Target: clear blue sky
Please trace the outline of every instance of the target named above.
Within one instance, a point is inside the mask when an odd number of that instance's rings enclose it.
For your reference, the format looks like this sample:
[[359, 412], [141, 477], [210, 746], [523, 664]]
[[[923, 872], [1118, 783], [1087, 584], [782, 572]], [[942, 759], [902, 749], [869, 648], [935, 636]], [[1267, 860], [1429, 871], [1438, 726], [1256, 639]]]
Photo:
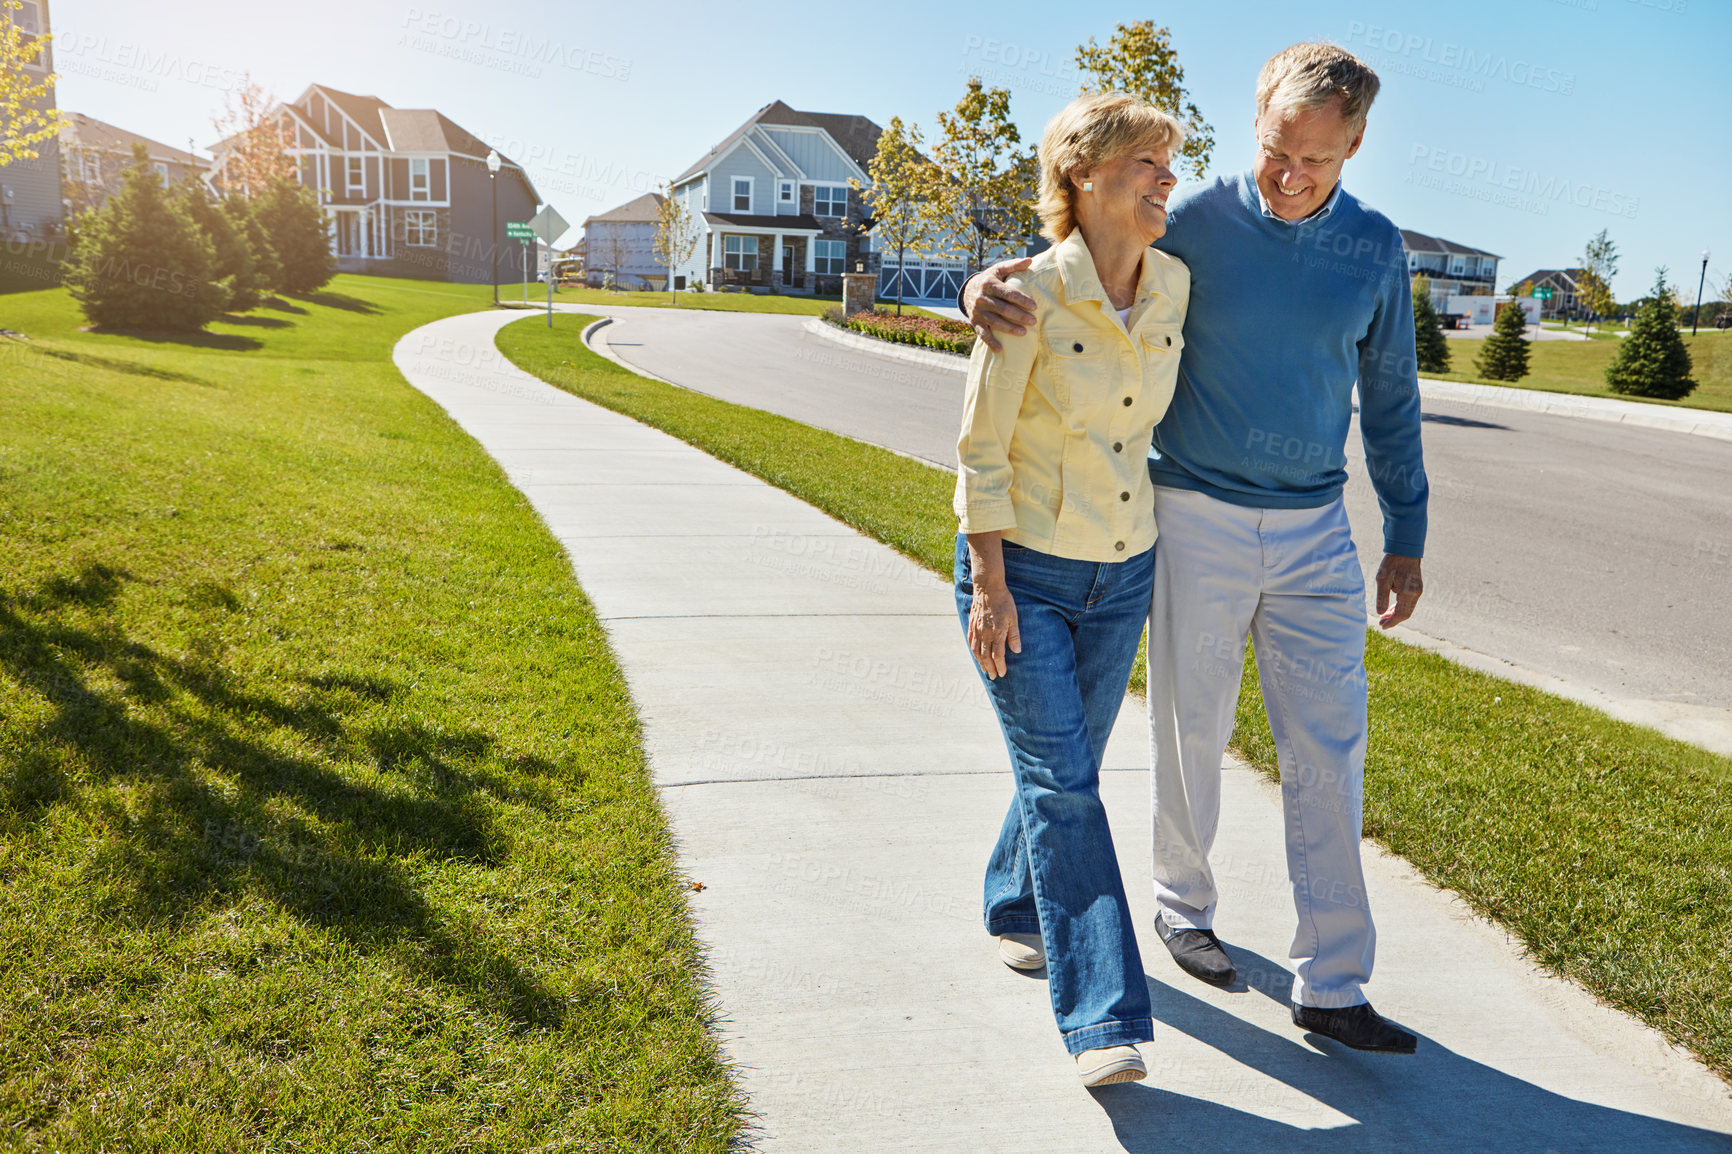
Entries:
[[1170, 27], [1192, 97], [1216, 130], [1215, 172], [1249, 166], [1254, 75], [1267, 55], [1296, 40], [1326, 38], [1365, 54], [1385, 80], [1363, 151], [1346, 169], [1347, 187], [1402, 225], [1503, 255], [1499, 287], [1535, 268], [1573, 265], [1589, 235], [1608, 227], [1623, 256], [1614, 288], [1620, 299], [1640, 295], [1661, 263], [1694, 294], [1702, 249], [1711, 248], [1710, 284], [1732, 274], [1732, 229], [1727, 212], [1732, 156], [1725, 143], [1732, 100], [1732, 2], [1709, 0], [1461, 0], [1454, 3], [1224, 0], [1151, 8], [1087, 0], [1062, 5], [883, 3], [873, 6], [525, 0], [306, 0], [289, 8], [245, 2], [62, 0], [54, 6], [62, 105], [170, 143], [208, 146], [224, 89], [245, 71], [283, 99], [316, 82], [377, 96], [399, 107], [433, 107], [525, 163], [546, 197], [574, 224], [676, 174], [766, 102], [934, 125], [936, 111], [954, 105], [970, 72], [1012, 92], [1012, 110], [1027, 140], [1075, 93], [1074, 48], [1091, 35], [1104, 42], [1116, 21], [1148, 17]]

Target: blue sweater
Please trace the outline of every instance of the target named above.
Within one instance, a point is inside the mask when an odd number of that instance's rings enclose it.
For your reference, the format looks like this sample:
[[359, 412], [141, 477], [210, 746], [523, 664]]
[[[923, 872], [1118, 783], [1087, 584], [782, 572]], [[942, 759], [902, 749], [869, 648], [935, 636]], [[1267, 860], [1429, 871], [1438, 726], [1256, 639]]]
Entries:
[[1383, 511], [1385, 552], [1414, 557], [1423, 556], [1428, 490], [1423, 464], [1413, 314], [1403, 240], [1392, 222], [1339, 188], [1323, 211], [1301, 222], [1287, 222], [1265, 215], [1251, 172], [1188, 188], [1170, 201], [1168, 234], [1155, 246], [1186, 262], [1193, 276], [1177, 385], [1169, 410], [1155, 430], [1149, 472], [1157, 485], [1197, 490], [1235, 505], [1265, 508], [1315, 508], [1331, 503], [1346, 484], [1345, 449], [1357, 379], [1366, 466]]

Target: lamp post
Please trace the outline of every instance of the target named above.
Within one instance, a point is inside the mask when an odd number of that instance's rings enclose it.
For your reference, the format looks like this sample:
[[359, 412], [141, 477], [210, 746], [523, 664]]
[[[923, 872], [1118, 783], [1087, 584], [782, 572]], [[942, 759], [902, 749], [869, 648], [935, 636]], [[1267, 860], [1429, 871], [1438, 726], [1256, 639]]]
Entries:
[[497, 190], [497, 176], [501, 166], [501, 159], [497, 151], [490, 149], [486, 159], [486, 166], [489, 174], [492, 206], [492, 231], [490, 239], [491, 266], [491, 277], [493, 285], [493, 306], [498, 307], [497, 252], [498, 248]]
[[1692, 336], [1696, 336], [1697, 330], [1706, 271], [1710, 256], [1709, 249], [1704, 249], [1702, 255], [1702, 269], [1699, 281], [1698, 297], [1692, 320]]

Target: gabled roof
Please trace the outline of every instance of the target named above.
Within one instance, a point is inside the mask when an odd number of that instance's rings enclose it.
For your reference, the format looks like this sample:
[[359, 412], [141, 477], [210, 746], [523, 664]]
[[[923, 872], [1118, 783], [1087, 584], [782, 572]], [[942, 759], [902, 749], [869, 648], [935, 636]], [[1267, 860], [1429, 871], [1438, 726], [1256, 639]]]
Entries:
[[77, 112], [66, 112], [59, 136], [62, 146], [72, 146], [116, 153], [130, 157], [133, 142], [144, 143], [151, 160], [203, 169], [210, 167], [210, 162], [187, 151], [178, 149]]
[[629, 223], [653, 223], [657, 221], [664, 197], [651, 191], [603, 213], [587, 217], [583, 223], [584, 229], [594, 222]]
[[759, 110], [691, 166], [673, 180], [676, 185], [701, 172], [747, 135], [754, 126], [759, 125], [821, 129], [830, 136], [855, 165], [864, 171], [874, 156], [882, 129], [868, 118], [861, 115], [801, 112], [776, 99]]
[[1460, 255], [1484, 257], [1490, 257], [1501, 260], [1501, 256], [1486, 251], [1406, 229], [1400, 229], [1406, 250], [1411, 253], [1442, 253], [1448, 255]]
[[1572, 292], [1577, 291], [1579, 281], [1587, 270], [1580, 268], [1569, 269], [1543, 269], [1537, 270], [1527, 276], [1511, 282], [1513, 285], [1531, 282], [1537, 285], [1549, 280], [1554, 280], [1562, 287]]

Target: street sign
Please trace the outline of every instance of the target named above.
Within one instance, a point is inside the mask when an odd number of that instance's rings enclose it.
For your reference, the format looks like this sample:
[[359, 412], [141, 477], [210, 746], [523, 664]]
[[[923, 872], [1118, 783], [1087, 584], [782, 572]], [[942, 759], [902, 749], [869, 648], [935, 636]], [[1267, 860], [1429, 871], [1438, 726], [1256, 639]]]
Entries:
[[554, 240], [565, 232], [570, 226], [551, 205], [544, 205], [530, 223], [535, 233], [545, 246], [549, 263], [546, 277], [548, 310], [547, 315], [547, 326], [552, 328], [553, 304], [553, 277], [551, 269], [551, 254]]
[[527, 240], [535, 239], [536, 235], [532, 222], [507, 222], [506, 227], [507, 236], [511, 239]]
[[1553, 299], [1555, 290], [1551, 287], [1538, 287], [1533, 290], [1532, 295], [1535, 299], [1546, 300]]
[[544, 207], [529, 223], [533, 233], [551, 246], [553, 240], [564, 233], [571, 226], [549, 205]]

